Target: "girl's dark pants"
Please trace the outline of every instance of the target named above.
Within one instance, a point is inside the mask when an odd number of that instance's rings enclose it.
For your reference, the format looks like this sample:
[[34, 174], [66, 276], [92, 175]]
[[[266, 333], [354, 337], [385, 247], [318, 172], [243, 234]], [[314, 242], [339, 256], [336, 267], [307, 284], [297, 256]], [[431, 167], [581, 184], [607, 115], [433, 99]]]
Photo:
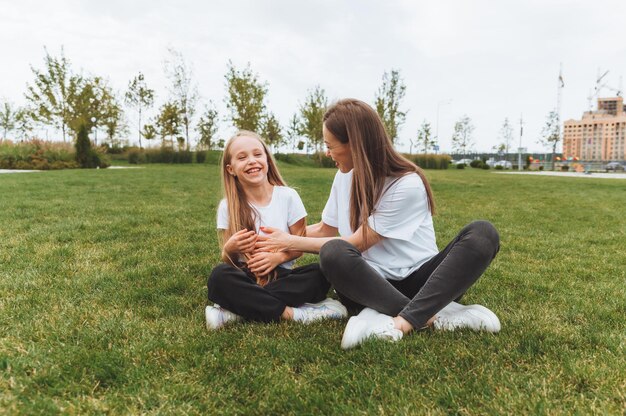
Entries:
[[246, 269], [240, 269], [225, 263], [220, 263], [212, 272], [207, 282], [208, 290], [208, 299], [226, 309], [249, 320], [265, 322], [278, 321], [286, 306], [296, 307], [306, 303], [316, 303], [325, 299], [330, 285], [321, 272], [318, 264], [312, 264], [290, 270], [281, 267], [277, 267], [278, 277], [264, 286], [257, 285], [255, 277]]
[[333, 240], [325, 244], [320, 251], [320, 263], [322, 272], [331, 283], [341, 300], [351, 313], [357, 313], [365, 306], [391, 316], [400, 316], [407, 320], [416, 330], [424, 327], [428, 320], [452, 301], [460, 299], [463, 295], [478, 279], [489, 265], [499, 250], [499, 236], [492, 224], [485, 221], [476, 221], [465, 227], [447, 247], [402, 281], [385, 280], [363, 259], [360, 252], [352, 245], [343, 240]]

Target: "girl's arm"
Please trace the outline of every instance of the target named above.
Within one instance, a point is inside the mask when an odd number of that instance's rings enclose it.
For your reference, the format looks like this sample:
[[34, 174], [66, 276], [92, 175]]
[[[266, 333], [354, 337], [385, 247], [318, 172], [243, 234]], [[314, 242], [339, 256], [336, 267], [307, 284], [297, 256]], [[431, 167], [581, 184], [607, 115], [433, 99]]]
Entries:
[[257, 235], [254, 230], [249, 231], [245, 229], [239, 231], [230, 236], [229, 236], [227, 231], [223, 229], [218, 229], [218, 235], [219, 239], [222, 244], [222, 248], [221, 257], [223, 261], [234, 265], [240, 254], [250, 253], [254, 250], [257, 237]]

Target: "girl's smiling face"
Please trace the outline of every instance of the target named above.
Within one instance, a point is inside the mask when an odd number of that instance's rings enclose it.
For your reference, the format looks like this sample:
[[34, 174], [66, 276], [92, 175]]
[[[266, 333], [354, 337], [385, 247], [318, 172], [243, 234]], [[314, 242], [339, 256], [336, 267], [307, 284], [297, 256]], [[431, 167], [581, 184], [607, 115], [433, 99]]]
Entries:
[[263, 145], [257, 138], [249, 136], [240, 136], [235, 138], [230, 147], [231, 158], [226, 167], [229, 174], [235, 176], [243, 185], [258, 185], [267, 182], [268, 160]]

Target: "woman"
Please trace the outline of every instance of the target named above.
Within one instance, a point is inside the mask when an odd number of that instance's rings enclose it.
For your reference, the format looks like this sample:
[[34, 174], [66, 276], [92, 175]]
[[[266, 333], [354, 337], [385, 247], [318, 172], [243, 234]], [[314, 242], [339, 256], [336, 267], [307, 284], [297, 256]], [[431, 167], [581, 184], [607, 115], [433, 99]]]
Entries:
[[432, 325], [438, 329], [467, 328], [498, 332], [501, 326], [496, 315], [481, 305], [462, 306], [456, 302], [483, 273], [499, 250], [499, 235], [490, 223], [483, 221], [474, 222], [465, 227], [449, 245], [439, 252], [436, 245], [432, 218], [434, 203], [431, 189], [421, 169], [395, 151], [376, 112], [364, 102], [352, 99], [344, 99], [331, 106], [323, 118], [323, 135], [328, 155], [334, 160], [338, 168], [321, 222], [307, 227], [307, 237], [290, 235], [271, 228], [261, 228], [268, 236], [259, 238], [258, 247], [264, 250], [277, 251], [295, 250], [320, 254], [320, 265], [323, 273], [335, 288], [341, 300], [352, 313], [362, 311], [349, 320], [342, 339], [342, 348], [351, 348], [372, 337], [396, 341], [412, 331]]

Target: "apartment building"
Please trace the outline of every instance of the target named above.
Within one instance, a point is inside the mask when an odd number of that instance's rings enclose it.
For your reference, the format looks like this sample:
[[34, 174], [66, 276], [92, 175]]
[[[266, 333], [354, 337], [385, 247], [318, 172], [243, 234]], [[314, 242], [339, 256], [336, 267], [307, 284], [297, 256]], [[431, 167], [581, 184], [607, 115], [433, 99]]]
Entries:
[[584, 113], [581, 120], [568, 119], [564, 122], [563, 145], [563, 154], [564, 158], [576, 157], [584, 161], [619, 161], [626, 160], [626, 107], [623, 102], [623, 97], [617, 97], [608, 98], [598, 98], [597, 111], [589, 111]]

